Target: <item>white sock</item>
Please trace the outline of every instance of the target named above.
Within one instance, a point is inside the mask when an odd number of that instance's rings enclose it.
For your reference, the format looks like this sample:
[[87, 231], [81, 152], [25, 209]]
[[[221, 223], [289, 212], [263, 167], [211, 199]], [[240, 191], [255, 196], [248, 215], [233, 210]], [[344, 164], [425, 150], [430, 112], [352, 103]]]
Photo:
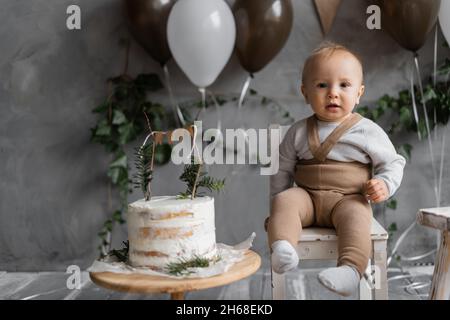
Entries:
[[326, 287], [326, 288], [343, 296], [348, 296], [355, 292], [358, 287], [360, 280], [360, 276], [358, 271], [354, 267], [346, 265], [343, 266], [331, 268], [325, 270], [319, 273], [318, 278], [320, 283]]
[[297, 253], [295, 249], [288, 241], [284, 240], [278, 240], [273, 242], [271, 246], [272, 250], [271, 261], [272, 267], [275, 272], [281, 274], [296, 267], [298, 265], [299, 259]]

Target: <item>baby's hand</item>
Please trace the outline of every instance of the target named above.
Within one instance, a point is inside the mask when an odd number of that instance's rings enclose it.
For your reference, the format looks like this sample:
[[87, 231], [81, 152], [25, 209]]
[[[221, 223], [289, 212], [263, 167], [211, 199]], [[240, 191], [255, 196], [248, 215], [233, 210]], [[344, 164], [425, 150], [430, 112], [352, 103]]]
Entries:
[[389, 193], [388, 189], [384, 181], [380, 179], [370, 179], [366, 184], [366, 193], [365, 195], [367, 199], [374, 203], [378, 203], [384, 201], [388, 199]]

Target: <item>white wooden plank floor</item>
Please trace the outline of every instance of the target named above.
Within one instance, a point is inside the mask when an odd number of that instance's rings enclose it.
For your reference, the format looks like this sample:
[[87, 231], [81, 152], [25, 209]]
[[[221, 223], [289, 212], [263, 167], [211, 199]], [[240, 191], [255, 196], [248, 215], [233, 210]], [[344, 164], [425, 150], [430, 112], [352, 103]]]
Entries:
[[[62, 299], [101, 300], [123, 300], [138, 299], [164, 300], [169, 299], [169, 294], [156, 294], [146, 295], [116, 292], [99, 287], [91, 281], [87, 272], [82, 272], [81, 283], [81, 289], [67, 289], [66, 282], [70, 275], [63, 272], [40, 272], [36, 273], [22, 272], [8, 272], [0, 271], [0, 299], [22, 299], [26, 300], [33, 299], [58, 300]], [[229, 285], [210, 289], [190, 292], [184, 297], [189, 300], [269, 300], [271, 296], [271, 286], [270, 271], [266, 268], [260, 270], [252, 276]], [[322, 269], [299, 269], [298, 272], [288, 272], [287, 279], [288, 299], [301, 300], [305, 299], [322, 300], [351, 300], [358, 299], [357, 295], [346, 298], [341, 297], [327, 290], [320, 285], [316, 278], [317, 274]], [[391, 300], [411, 300], [426, 299], [426, 297], [408, 294], [403, 287], [408, 284], [408, 280], [401, 280], [389, 282], [389, 296]], [[415, 292], [422, 294], [428, 293], [429, 286]], [[420, 280], [430, 280], [430, 276], [424, 278]], [[396, 274], [388, 274], [389, 277]]]

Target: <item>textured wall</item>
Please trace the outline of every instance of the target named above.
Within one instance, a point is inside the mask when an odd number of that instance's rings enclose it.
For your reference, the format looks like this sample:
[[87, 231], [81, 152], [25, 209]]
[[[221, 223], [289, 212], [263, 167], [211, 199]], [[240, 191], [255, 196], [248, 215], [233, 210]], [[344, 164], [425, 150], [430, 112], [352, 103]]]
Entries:
[[[91, 110], [106, 94], [105, 79], [121, 72], [125, 52], [117, 45], [120, 38], [128, 35], [122, 16], [120, 0], [0, 0], [1, 9], [0, 48], [0, 180], [0, 270], [63, 270], [72, 263], [86, 268], [97, 255], [97, 233], [108, 216], [106, 167], [110, 159], [101, 146], [89, 142], [90, 130], [96, 119]], [[329, 39], [346, 44], [360, 53], [365, 63], [366, 93], [363, 103], [369, 104], [385, 93], [393, 93], [408, 86], [411, 56], [381, 31], [370, 31], [365, 28], [365, 8], [370, 2], [346, 0], [341, 7]], [[268, 177], [261, 176], [255, 167], [214, 166], [209, 169], [216, 177], [228, 176], [226, 190], [216, 197], [216, 221], [218, 241], [233, 244], [245, 239], [253, 230], [257, 233], [254, 249], [266, 256], [266, 236], [261, 223], [268, 213]], [[323, 40], [311, 0], [294, 0], [294, 27], [285, 48], [268, 66], [256, 75], [252, 85], [260, 94], [274, 99], [297, 119], [310, 114], [298, 92], [298, 71], [307, 54]], [[434, 206], [431, 175], [427, 145], [411, 135], [397, 138], [414, 144], [413, 162], [406, 167], [404, 183], [398, 193], [399, 208], [385, 218], [386, 225], [395, 220], [402, 231], [413, 221], [418, 208]], [[216, 93], [237, 94], [246, 76], [234, 54], [221, 76], [211, 88]], [[157, 169], [154, 188], [157, 195], [178, 193], [182, 187], [177, 178], [182, 168], [170, 164]], [[253, 103], [245, 108], [245, 122], [248, 127], [264, 127], [279, 120], [279, 114]], [[173, 78], [173, 87], [179, 101], [199, 98], [198, 93], [172, 60], [168, 66]], [[130, 58], [130, 74], [155, 71], [162, 76], [161, 68], [137, 45], [133, 45]], [[404, 251], [413, 254], [432, 248], [434, 237], [428, 230], [417, 227], [404, 245]], [[69, 4], [78, 4], [82, 11], [82, 30], [70, 31], [65, 28], [66, 9]], [[236, 106], [230, 104], [221, 108], [224, 126], [233, 127], [236, 123]], [[432, 66], [432, 41], [432, 36], [420, 52], [423, 69], [429, 71]], [[118, 246], [126, 236], [126, 226], [115, 228], [113, 243]], [[449, 205], [449, 170], [444, 172], [443, 203]], [[151, 97], [167, 105], [167, 95], [163, 91]], [[205, 116], [214, 123], [216, 115], [210, 112]], [[136, 193], [130, 196], [130, 202], [142, 196]]]

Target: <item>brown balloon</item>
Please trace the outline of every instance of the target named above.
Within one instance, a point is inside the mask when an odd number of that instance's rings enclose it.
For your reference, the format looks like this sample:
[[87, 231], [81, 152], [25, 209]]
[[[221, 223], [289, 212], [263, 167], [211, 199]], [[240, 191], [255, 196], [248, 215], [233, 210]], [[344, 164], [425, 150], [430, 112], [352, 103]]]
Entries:
[[293, 10], [291, 0], [236, 0], [232, 8], [236, 24], [236, 51], [242, 67], [252, 74], [260, 70], [268, 64], [279, 52], [283, 47], [289, 36], [293, 23]]
[[381, 11], [381, 19], [382, 29], [386, 30], [403, 48], [415, 52], [423, 46], [429, 33], [436, 24], [440, 7], [441, 0], [378, 0]]
[[155, 60], [164, 65], [172, 56], [168, 45], [166, 32], [169, 13], [176, 1], [177, 0], [124, 0], [125, 11], [129, 27], [131, 32], [135, 38]]

